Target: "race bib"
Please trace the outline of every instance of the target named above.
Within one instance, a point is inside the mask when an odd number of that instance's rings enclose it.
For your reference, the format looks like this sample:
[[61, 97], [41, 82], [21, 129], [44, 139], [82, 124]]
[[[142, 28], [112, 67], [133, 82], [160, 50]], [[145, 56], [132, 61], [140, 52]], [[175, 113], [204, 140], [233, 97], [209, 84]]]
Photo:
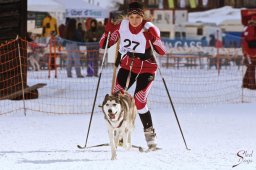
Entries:
[[119, 52], [122, 54], [124, 54], [128, 52], [140, 53], [144, 54], [145, 53], [146, 43], [146, 39], [143, 33], [144, 30], [143, 29], [137, 34], [132, 34], [129, 29], [129, 21], [127, 20], [123, 20], [120, 26], [119, 33], [120, 31], [120, 48]]

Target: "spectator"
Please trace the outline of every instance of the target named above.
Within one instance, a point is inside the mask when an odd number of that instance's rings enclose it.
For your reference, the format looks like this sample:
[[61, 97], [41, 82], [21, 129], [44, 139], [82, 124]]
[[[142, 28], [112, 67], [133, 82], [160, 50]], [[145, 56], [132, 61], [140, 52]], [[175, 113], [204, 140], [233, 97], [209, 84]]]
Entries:
[[86, 18], [85, 27], [85, 28], [87, 32], [90, 28], [90, 26], [91, 18]]
[[98, 76], [98, 70], [99, 52], [99, 45], [98, 43], [100, 39], [102, 34], [101, 33], [98, 29], [97, 25], [97, 21], [94, 19], [92, 19], [90, 23], [90, 29], [86, 32], [85, 41], [93, 44], [88, 45], [87, 50], [88, 50], [87, 57], [87, 76], [90, 77], [94, 75], [94, 76]]
[[210, 37], [209, 44], [210, 47], [215, 47], [215, 44], [216, 40], [214, 34], [210, 34], [209, 37]]
[[255, 70], [256, 64], [256, 35], [256, 16], [252, 16], [252, 18], [248, 21], [248, 25], [245, 28], [242, 37], [242, 48], [244, 55], [245, 58], [247, 62], [247, 68], [245, 74], [243, 78], [243, 82], [242, 87], [254, 90], [256, 90]]
[[64, 38], [65, 25], [63, 24], [61, 24], [58, 29], [59, 31], [59, 36], [62, 38]]
[[83, 39], [84, 42], [85, 32], [82, 27], [82, 23], [78, 23], [78, 30], [80, 34]]
[[104, 33], [105, 29], [105, 28], [102, 22], [100, 20], [98, 23], [98, 29], [101, 35]]
[[43, 31], [42, 36], [48, 38], [46, 37], [50, 37], [52, 32], [55, 32], [55, 34], [59, 35], [58, 29], [57, 26], [57, 20], [48, 13], [47, 14], [43, 20], [42, 23]]
[[65, 41], [66, 49], [68, 53], [67, 60], [67, 77], [71, 78], [72, 76], [72, 64], [74, 60], [74, 63], [76, 74], [78, 78], [82, 78], [84, 77], [81, 73], [81, 67], [80, 58], [79, 47], [78, 42], [82, 42], [83, 41], [81, 36], [80, 33], [76, 27], [76, 20], [74, 19], [70, 19], [65, 29], [64, 35]]

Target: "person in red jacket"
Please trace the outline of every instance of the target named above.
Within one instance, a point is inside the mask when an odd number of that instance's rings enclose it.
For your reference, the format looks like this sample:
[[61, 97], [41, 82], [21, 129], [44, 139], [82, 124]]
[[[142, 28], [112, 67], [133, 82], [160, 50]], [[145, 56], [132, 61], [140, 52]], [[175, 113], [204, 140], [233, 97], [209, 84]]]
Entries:
[[255, 72], [256, 62], [256, 16], [252, 16], [252, 18], [248, 21], [248, 25], [246, 26], [242, 35], [242, 47], [245, 58], [246, 56], [247, 63], [247, 67], [246, 72], [243, 79], [243, 88], [246, 88], [255, 90], [256, 88]]
[[[122, 20], [118, 23], [114, 23], [110, 20], [107, 24], [105, 28], [105, 32], [102, 36], [100, 43], [101, 48], [105, 48], [108, 32], [111, 32], [108, 45], [109, 47], [115, 44], [120, 39], [119, 54], [115, 64], [117, 66], [121, 65], [117, 75], [115, 86], [112, 93], [114, 94], [119, 91], [123, 91], [129, 89], [136, 81], [136, 86], [134, 94], [135, 103], [142, 123], [144, 128], [145, 137], [149, 148], [153, 150], [156, 148], [156, 134], [154, 129], [150, 112], [147, 105], [147, 99], [148, 95], [153, 83], [157, 69], [157, 65], [153, 55], [150, 43], [151, 42], [154, 49], [158, 54], [163, 55], [166, 53], [165, 49], [160, 39], [160, 33], [159, 29], [150, 22], [144, 19], [144, 14], [143, 5], [138, 2], [133, 2], [129, 4], [127, 18]], [[129, 83], [126, 88], [127, 79]]]

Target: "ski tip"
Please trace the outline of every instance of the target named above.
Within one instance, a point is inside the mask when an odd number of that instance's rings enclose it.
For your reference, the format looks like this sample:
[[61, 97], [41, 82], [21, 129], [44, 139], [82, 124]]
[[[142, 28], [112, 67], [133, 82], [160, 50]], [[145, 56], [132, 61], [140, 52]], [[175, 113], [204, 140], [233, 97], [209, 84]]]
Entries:
[[77, 145], [77, 148], [81, 149], [85, 149], [86, 148], [79, 145]]
[[139, 151], [141, 152], [145, 152], [145, 153], [157, 151], [163, 149], [158, 147], [154, 148], [145, 148], [139, 147]]

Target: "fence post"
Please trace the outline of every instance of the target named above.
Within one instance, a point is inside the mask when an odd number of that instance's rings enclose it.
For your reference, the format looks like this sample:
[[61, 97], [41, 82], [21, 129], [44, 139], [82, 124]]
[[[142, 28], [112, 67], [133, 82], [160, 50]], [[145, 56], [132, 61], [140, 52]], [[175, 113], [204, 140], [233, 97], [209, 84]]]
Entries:
[[26, 111], [25, 98], [24, 85], [23, 74], [22, 67], [21, 56], [20, 47], [19, 40], [19, 36], [17, 36], [16, 41], [17, 41], [18, 49], [19, 62], [20, 68], [20, 72], [22, 87], [22, 92], [23, 104], [24, 114], [26, 117]]

